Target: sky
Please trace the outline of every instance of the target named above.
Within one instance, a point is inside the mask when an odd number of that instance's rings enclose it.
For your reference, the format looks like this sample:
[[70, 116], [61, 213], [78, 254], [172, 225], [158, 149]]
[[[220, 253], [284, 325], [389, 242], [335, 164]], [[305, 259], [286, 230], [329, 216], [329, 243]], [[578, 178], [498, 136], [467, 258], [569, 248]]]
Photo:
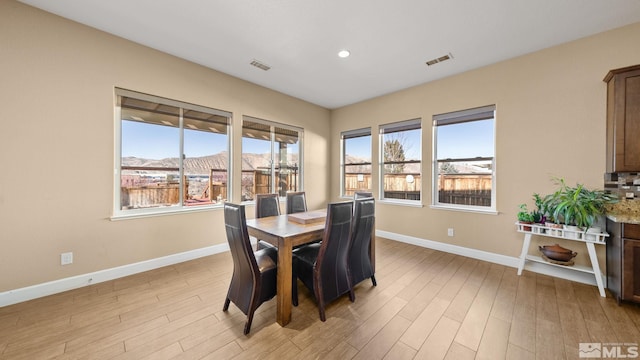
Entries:
[[[179, 129], [175, 127], [154, 125], [140, 122], [123, 120], [122, 129], [121, 153], [122, 157], [133, 156], [148, 159], [156, 159], [175, 158], [179, 157]], [[187, 157], [199, 157], [212, 155], [228, 150], [227, 139], [226, 135], [210, 132], [185, 129], [184, 136], [184, 152]], [[243, 138], [242, 146], [243, 152], [261, 154], [270, 152], [270, 143], [267, 141], [247, 138]], [[292, 151], [296, 151], [297, 147], [292, 147]]]
[[[132, 121], [122, 121], [122, 157], [133, 156], [149, 159], [179, 158], [179, 129], [174, 127], [153, 125], [145, 123]], [[437, 131], [438, 147], [438, 158], [459, 158], [483, 156], [492, 157], [494, 153], [493, 141], [481, 141], [485, 139], [493, 140], [493, 119], [473, 122], [443, 126], [438, 127]], [[215, 133], [185, 129], [184, 137], [185, 155], [189, 157], [198, 157], [216, 154], [228, 150], [227, 140], [225, 135]], [[370, 159], [372, 155], [371, 142], [370, 137], [360, 137], [349, 140], [347, 147], [347, 153], [354, 156]], [[404, 132], [401, 138], [404, 146], [407, 159], [418, 158], [421, 130]], [[243, 138], [242, 146], [245, 153], [266, 153], [270, 151], [268, 141]], [[424, 133], [422, 146], [431, 146], [431, 134]]]
[[[494, 133], [493, 120], [485, 120], [465, 123], [442, 126], [438, 127], [437, 141], [438, 147], [437, 149], [438, 157], [442, 159], [450, 158], [485, 157], [493, 157], [494, 153], [494, 144], [493, 137]], [[371, 142], [371, 137], [360, 137], [350, 139], [347, 144], [347, 154], [362, 158], [370, 159], [372, 155]], [[407, 159], [417, 158], [417, 152], [420, 148], [420, 138], [421, 130], [403, 132], [402, 140]], [[430, 133], [423, 133], [422, 146], [431, 146], [432, 141], [432, 137]], [[393, 134], [389, 135], [393, 140]], [[375, 152], [373, 156], [377, 156]]]

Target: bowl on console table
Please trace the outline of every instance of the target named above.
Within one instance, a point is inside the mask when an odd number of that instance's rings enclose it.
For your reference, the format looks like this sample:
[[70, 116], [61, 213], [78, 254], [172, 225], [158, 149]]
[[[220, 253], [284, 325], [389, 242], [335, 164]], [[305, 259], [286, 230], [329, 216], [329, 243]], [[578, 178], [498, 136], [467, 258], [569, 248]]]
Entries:
[[562, 247], [557, 244], [553, 245], [539, 246], [539, 249], [542, 254], [548, 258], [553, 260], [565, 262], [569, 261], [574, 258], [578, 253]]

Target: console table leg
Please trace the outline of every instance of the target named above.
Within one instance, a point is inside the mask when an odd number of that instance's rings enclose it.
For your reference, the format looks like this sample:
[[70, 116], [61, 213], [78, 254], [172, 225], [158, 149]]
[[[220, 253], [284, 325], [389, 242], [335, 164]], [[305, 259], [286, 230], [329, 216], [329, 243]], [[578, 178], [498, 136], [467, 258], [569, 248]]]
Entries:
[[525, 263], [529, 248], [531, 239], [531, 235], [530, 233], [526, 233], [524, 237], [523, 246], [521, 254], [519, 259], [518, 270], [517, 275], [521, 275], [524, 268]]
[[599, 291], [599, 292], [602, 297], [607, 297], [605, 292], [601, 273], [594, 244], [590, 242], [587, 242], [586, 245], [589, 255], [593, 269], [594, 274]]

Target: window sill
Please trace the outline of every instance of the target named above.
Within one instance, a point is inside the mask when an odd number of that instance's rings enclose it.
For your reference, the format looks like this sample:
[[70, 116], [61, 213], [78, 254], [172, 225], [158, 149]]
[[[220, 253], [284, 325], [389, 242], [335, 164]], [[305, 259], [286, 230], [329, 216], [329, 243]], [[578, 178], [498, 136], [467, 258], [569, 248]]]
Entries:
[[209, 211], [212, 210], [219, 210], [223, 208], [223, 204], [216, 204], [218, 205], [203, 206], [199, 207], [187, 208], [185, 207], [173, 209], [168, 209], [163, 211], [145, 212], [141, 212], [123, 213], [111, 216], [109, 220], [114, 221], [127, 220], [134, 219], [145, 218], [181, 214]]
[[485, 209], [477, 207], [467, 207], [448, 205], [430, 205], [430, 209], [441, 210], [453, 211], [468, 212], [490, 215], [498, 215], [498, 211], [494, 209]]
[[382, 199], [377, 201], [377, 203], [382, 204], [394, 205], [403, 206], [414, 207], [419, 208], [423, 208], [424, 206], [421, 202], [415, 201], [407, 201], [388, 199]]

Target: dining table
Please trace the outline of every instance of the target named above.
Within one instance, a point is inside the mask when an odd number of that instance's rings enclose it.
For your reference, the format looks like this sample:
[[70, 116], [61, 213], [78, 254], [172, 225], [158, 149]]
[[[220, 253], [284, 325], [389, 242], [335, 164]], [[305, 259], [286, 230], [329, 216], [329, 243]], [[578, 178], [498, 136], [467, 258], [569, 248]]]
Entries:
[[324, 231], [326, 219], [326, 210], [292, 214], [250, 219], [245, 220], [249, 235], [278, 247], [277, 282], [277, 312], [276, 320], [281, 326], [285, 326], [291, 321], [292, 305], [292, 251], [294, 246], [310, 243], [321, 239]]

